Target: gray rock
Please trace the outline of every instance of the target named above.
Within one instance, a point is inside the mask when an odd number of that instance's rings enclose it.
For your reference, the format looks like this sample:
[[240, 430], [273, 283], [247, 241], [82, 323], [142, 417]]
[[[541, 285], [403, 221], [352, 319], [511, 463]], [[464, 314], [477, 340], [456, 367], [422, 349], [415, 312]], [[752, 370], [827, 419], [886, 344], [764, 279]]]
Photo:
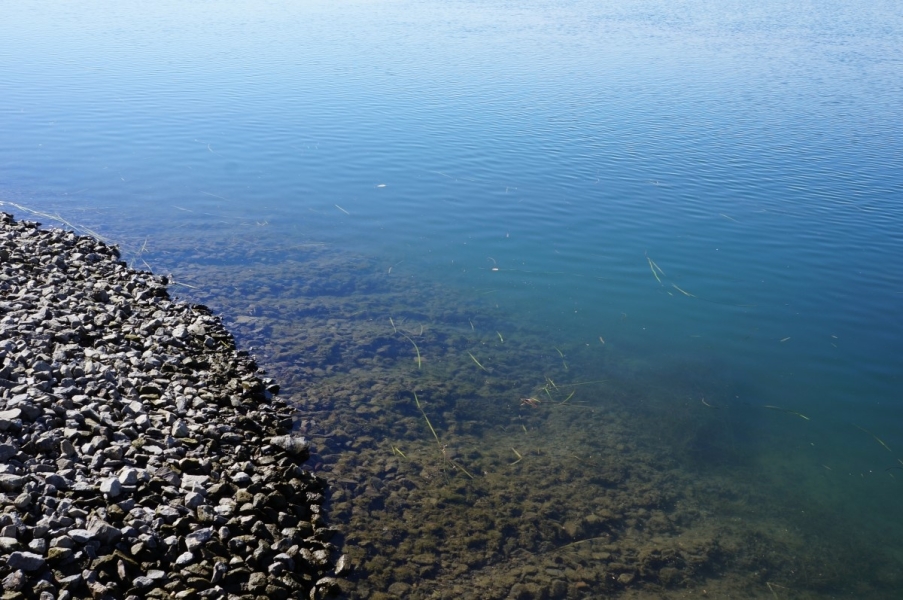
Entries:
[[32, 503], [32, 499], [31, 495], [27, 492], [22, 492], [14, 501], [15, 507], [22, 511], [26, 511], [30, 507]]
[[350, 560], [348, 559], [347, 555], [343, 554], [336, 562], [335, 567], [335, 574], [338, 575], [351, 570]]
[[96, 539], [107, 545], [114, 543], [121, 537], [121, 530], [102, 520], [97, 519], [92, 521], [88, 526], [88, 531], [92, 533], [95, 539]]
[[213, 507], [208, 505], [202, 505], [197, 508], [197, 517], [199, 522], [204, 523], [212, 522], [217, 518], [217, 513]]
[[71, 539], [80, 544], [85, 544], [96, 539], [96, 537], [94, 533], [86, 529], [71, 529], [66, 533]]
[[123, 409], [125, 412], [133, 416], [140, 415], [145, 412], [144, 407], [142, 403], [138, 401], [130, 401]]
[[0, 553], [7, 553], [17, 549], [21, 545], [17, 538], [13, 537], [4, 536], [0, 538]]
[[213, 537], [214, 533], [212, 528], [202, 528], [186, 536], [185, 539], [186, 546], [189, 551], [192, 551], [204, 545]]
[[210, 478], [206, 475], [183, 475], [181, 479], [181, 486], [183, 489], [196, 491], [203, 490], [206, 495], [206, 486]]
[[175, 567], [180, 568], [188, 565], [195, 561], [196, 558], [193, 552], [189, 551], [178, 556], [173, 563]]
[[184, 503], [185, 506], [191, 509], [195, 509], [204, 503], [205, 500], [203, 495], [195, 492], [190, 492], [185, 496]]
[[122, 485], [119, 479], [115, 478], [109, 478], [102, 480], [99, 486], [99, 491], [110, 498], [115, 498], [120, 494]]
[[309, 453], [310, 444], [303, 436], [287, 435], [271, 437], [267, 441], [271, 444], [277, 446], [285, 450], [292, 455], [304, 455]]
[[22, 417], [22, 410], [19, 408], [14, 408], [12, 409], [0, 411], [0, 420], [11, 421], [18, 419]]
[[22, 589], [27, 581], [27, 578], [21, 569], [12, 572], [3, 579], [2, 582], [3, 589], [11, 591], [17, 591]]
[[78, 573], [68, 576], [64, 577], [58, 580], [58, 582], [62, 587], [67, 588], [73, 588], [77, 587], [82, 583], [83, 579], [82, 574]]
[[171, 431], [172, 436], [176, 438], [184, 438], [189, 437], [190, 431], [186, 423], [182, 420], [178, 420], [173, 423]]
[[238, 472], [231, 477], [231, 481], [235, 484], [242, 487], [249, 485], [251, 482], [251, 476], [246, 473], [242, 472]]
[[228, 566], [227, 563], [218, 561], [214, 564], [213, 573], [211, 579], [211, 584], [216, 584], [221, 581], [228, 570]]
[[60, 450], [62, 454], [68, 457], [73, 457], [76, 453], [76, 451], [74, 446], [69, 439], [65, 439], [60, 442]]
[[18, 569], [27, 572], [37, 571], [45, 565], [45, 558], [41, 555], [25, 551], [16, 551], [11, 554], [7, 560], [7, 566], [12, 569]]
[[122, 485], [131, 486], [138, 484], [138, 472], [136, 469], [129, 467], [124, 467], [119, 474], [119, 480]]
[[57, 547], [64, 548], [74, 548], [76, 544], [73, 539], [66, 535], [54, 538], [53, 538], [50, 543], [51, 548]]
[[249, 576], [247, 584], [249, 591], [262, 591], [266, 587], [267, 583], [267, 574], [260, 572], [254, 572]]
[[20, 410], [22, 419], [30, 421], [34, 421], [39, 416], [43, 413], [43, 410], [28, 402], [21, 402], [14, 410]]
[[0, 462], [6, 462], [13, 457], [18, 453], [18, 449], [12, 444], [5, 443], [0, 445]]
[[21, 490], [27, 480], [25, 477], [6, 473], [0, 474], [0, 490], [7, 492], [17, 492]]
[[45, 479], [45, 483], [54, 486], [58, 490], [66, 490], [70, 487], [68, 481], [62, 476], [56, 473], [52, 473], [47, 475]]

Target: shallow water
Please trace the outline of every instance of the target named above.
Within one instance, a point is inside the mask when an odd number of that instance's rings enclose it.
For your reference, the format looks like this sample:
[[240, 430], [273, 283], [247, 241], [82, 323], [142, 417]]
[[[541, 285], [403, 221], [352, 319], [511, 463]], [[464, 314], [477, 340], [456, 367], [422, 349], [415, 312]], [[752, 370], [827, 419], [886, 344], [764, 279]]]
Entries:
[[[547, 2], [476, 2], [157, 3], [138, 7], [109, 2], [51, 3], [41, 9], [2, 1], [0, 197], [16, 214], [48, 213], [120, 243], [130, 263], [174, 274], [177, 294], [215, 307], [305, 411], [325, 411], [298, 426], [325, 437], [316, 466], [337, 478], [334, 521], [347, 526], [345, 542], [357, 564], [358, 594], [452, 591], [454, 581], [468, 581], [477, 597], [610, 593], [641, 595], [703, 589], [765, 597], [886, 597], [903, 583], [900, 366], [903, 284], [897, 259], [903, 246], [900, 9], [895, 3], [799, 3]], [[503, 540], [476, 540], [459, 525], [472, 517]], [[678, 558], [667, 545], [682, 537], [699, 540], [699, 552]], [[518, 528], [523, 521], [550, 523], [528, 534]], [[410, 556], [421, 556], [419, 571], [401, 568]], [[403, 545], [417, 538], [436, 540], [431, 547]], [[663, 490], [663, 498], [647, 500], [647, 486]], [[449, 516], [440, 532], [422, 528]]]

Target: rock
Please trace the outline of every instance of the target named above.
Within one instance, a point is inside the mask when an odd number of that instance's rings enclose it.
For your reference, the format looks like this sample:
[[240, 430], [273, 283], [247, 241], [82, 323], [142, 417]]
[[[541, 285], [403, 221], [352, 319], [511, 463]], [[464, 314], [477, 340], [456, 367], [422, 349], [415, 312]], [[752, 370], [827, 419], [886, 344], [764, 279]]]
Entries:
[[190, 435], [190, 431], [186, 423], [182, 420], [178, 420], [172, 425], [171, 434], [174, 438], [185, 438]]
[[66, 533], [71, 539], [80, 544], [84, 544], [89, 542], [95, 539], [94, 533], [86, 529], [71, 529]]
[[[399, 597], [406, 597], [410, 593], [411, 587], [409, 584], [402, 582], [393, 582], [387, 589], [388, 593], [394, 596]], [[520, 598], [517, 596], [513, 596], [511, 597]]]
[[3, 589], [10, 591], [17, 591], [22, 589], [25, 585], [27, 579], [23, 571], [19, 570], [12, 572], [3, 579], [2, 582]]
[[350, 562], [347, 555], [342, 554], [336, 562], [334, 574], [338, 575], [351, 570]]
[[109, 498], [115, 498], [120, 494], [122, 485], [119, 479], [115, 478], [108, 478], [101, 481], [99, 488], [99, 491], [104, 494]]
[[14, 408], [12, 409], [0, 411], [0, 420], [9, 421], [7, 422], [13, 421], [22, 417], [22, 410], [19, 408]]
[[635, 577], [635, 573], [629, 572], [625, 572], [620, 574], [617, 578], [617, 580], [620, 584], [625, 585], [632, 583]]
[[68, 481], [64, 477], [56, 473], [52, 473], [47, 475], [45, 479], [45, 483], [52, 486], [58, 490], [68, 490], [70, 486]]
[[30, 572], [40, 570], [45, 564], [45, 560], [43, 556], [30, 552], [16, 551], [11, 554], [7, 560], [7, 566], [12, 569], [18, 569], [25, 572]]
[[217, 513], [213, 507], [208, 505], [202, 505], [197, 507], [197, 517], [199, 522], [204, 523], [214, 522], [218, 516]]
[[102, 543], [108, 545], [112, 544], [119, 540], [122, 535], [119, 529], [104, 521], [97, 519], [89, 523], [88, 530], [93, 536], [96, 539]]
[[58, 583], [64, 588], [76, 588], [82, 583], [83, 579], [82, 574], [78, 573], [58, 579]]
[[5, 443], [0, 445], [0, 462], [4, 463], [13, 457], [18, 453], [18, 449], [12, 444]]
[[25, 477], [20, 476], [7, 473], [2, 473], [0, 476], [0, 491], [7, 492], [17, 492], [21, 490], [27, 480]]
[[212, 528], [203, 528], [205, 529], [200, 529], [190, 534], [185, 537], [185, 542], [188, 550], [192, 551], [204, 545], [213, 537], [214, 533]]
[[4, 536], [0, 538], [0, 552], [5, 553], [11, 552], [19, 547], [20, 543], [17, 538], [12, 537]]
[[246, 473], [242, 472], [238, 472], [231, 477], [231, 481], [236, 485], [243, 487], [248, 486], [251, 482], [251, 477]]
[[57, 547], [51, 547], [47, 553], [47, 560], [52, 563], [59, 562], [64, 562], [71, 558], [74, 554], [73, 550], [69, 548]]
[[123, 410], [132, 416], [136, 416], [141, 415], [145, 412], [144, 407], [142, 403], [138, 401], [130, 401], [124, 408]]
[[228, 570], [228, 566], [226, 562], [219, 561], [214, 564], [213, 573], [211, 579], [211, 584], [216, 584], [221, 581]]
[[136, 469], [129, 467], [123, 467], [119, 473], [118, 477], [121, 484], [128, 486], [135, 486], [138, 482], [138, 472]]
[[260, 572], [252, 572], [248, 579], [248, 587], [249, 591], [256, 592], [262, 591], [267, 586], [267, 574]]
[[145, 576], [138, 576], [133, 579], [132, 582], [133, 587], [137, 590], [145, 590], [154, 586], [155, 584], [155, 580]]
[[280, 447], [290, 454], [295, 455], [305, 455], [309, 453], [309, 444], [304, 437], [292, 435], [284, 435], [272, 437], [267, 440], [270, 444]]
[[185, 497], [183, 502], [186, 507], [191, 509], [195, 509], [202, 505], [205, 501], [204, 496], [198, 493], [194, 492], [189, 492]]
[[62, 454], [68, 457], [76, 456], [76, 451], [73, 445], [69, 439], [65, 439], [60, 442], [60, 450]]

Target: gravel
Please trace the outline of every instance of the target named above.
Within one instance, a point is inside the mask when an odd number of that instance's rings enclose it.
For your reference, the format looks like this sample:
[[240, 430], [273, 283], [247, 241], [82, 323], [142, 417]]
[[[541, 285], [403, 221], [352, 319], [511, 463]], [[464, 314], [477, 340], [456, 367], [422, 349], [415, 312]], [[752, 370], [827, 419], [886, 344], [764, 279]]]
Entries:
[[331, 541], [336, 531], [325, 522], [322, 508], [326, 482], [301, 468], [309, 453], [308, 441], [293, 433], [293, 408], [275, 396], [279, 386], [266, 378], [206, 307], [171, 300], [165, 278], [131, 269], [119, 259], [118, 249], [95, 239], [25, 221], [0, 212], [0, 572], [5, 598], [299, 598], [320, 598], [340, 590], [335, 565], [347, 570], [347, 560]]

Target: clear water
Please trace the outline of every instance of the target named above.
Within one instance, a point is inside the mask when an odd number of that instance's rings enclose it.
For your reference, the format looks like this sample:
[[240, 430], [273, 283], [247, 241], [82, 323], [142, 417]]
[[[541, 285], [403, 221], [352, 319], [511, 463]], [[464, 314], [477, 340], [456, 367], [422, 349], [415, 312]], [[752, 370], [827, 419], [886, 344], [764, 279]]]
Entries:
[[[732, 436], [732, 459], [720, 457], [720, 442], [697, 452], [693, 469], [737, 471], [739, 455], [774, 496], [844, 525], [826, 536], [855, 533], [872, 542], [882, 581], [859, 581], [858, 594], [881, 597], [903, 580], [900, 479], [902, 465], [903, 271], [903, 9], [897, 2], [592, 2], [416, 1], [327, 2], [0, 3], [0, 199], [21, 217], [25, 208], [59, 216], [121, 243], [133, 258], [197, 284], [186, 296], [212, 282], [196, 264], [213, 264], [210, 248], [239, 248], [222, 264], [250, 280], [261, 256], [278, 264], [299, 248], [320, 248], [326, 261], [361, 260], [396, 280], [423, 309], [466, 299], [494, 316], [488, 338], [500, 323], [536, 343], [522, 360], [576, 360], [563, 378], [596, 380], [606, 360], [633, 364], [633, 377], [660, 392], [659, 409], [693, 406], [685, 428], [715, 415]], [[217, 308], [234, 320], [247, 308], [239, 288], [216, 295]], [[291, 286], [272, 292], [274, 305], [292, 303]], [[854, 594], [842, 582], [812, 594]]]

